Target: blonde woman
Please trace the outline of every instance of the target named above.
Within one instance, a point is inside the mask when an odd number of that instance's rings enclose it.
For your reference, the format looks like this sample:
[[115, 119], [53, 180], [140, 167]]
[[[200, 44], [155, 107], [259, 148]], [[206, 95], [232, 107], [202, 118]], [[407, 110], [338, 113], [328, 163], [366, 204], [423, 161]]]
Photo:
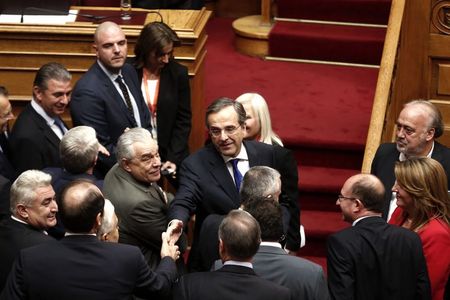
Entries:
[[390, 223], [402, 226], [418, 233], [422, 241], [424, 253], [426, 260], [431, 285], [432, 297], [433, 300], [442, 300], [444, 296], [445, 287], [450, 274], [450, 200], [448, 194], [448, 187], [446, 174], [441, 164], [433, 159], [424, 157], [425, 158], [414, 158], [401, 162], [397, 162], [395, 169], [396, 182], [391, 190], [396, 193], [398, 209], [393, 213]]

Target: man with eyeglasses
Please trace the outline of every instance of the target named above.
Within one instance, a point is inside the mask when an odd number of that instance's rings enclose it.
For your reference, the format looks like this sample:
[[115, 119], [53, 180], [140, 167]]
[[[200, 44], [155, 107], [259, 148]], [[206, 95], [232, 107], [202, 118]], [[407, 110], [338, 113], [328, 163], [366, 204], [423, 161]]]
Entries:
[[9, 94], [7, 90], [4, 86], [0, 86], [0, 175], [11, 181], [15, 180], [16, 174], [15, 170], [10, 162], [9, 157], [9, 133], [8, 122], [14, 118], [14, 115], [12, 111], [12, 107], [9, 100], [8, 96]]
[[[156, 141], [153, 140], [149, 131], [142, 128], [134, 128], [125, 132], [119, 137], [116, 148], [117, 162], [106, 175], [103, 187], [104, 194], [114, 205], [119, 222], [119, 243], [131, 244], [139, 247], [151, 269], [155, 269], [161, 260], [160, 252], [162, 243], [161, 234], [166, 230], [167, 222], [168, 199], [164, 191], [156, 184], [161, 177], [161, 162]], [[181, 233], [182, 224], [180, 221], [179, 228]]]
[[[202, 224], [206, 217], [211, 214], [225, 215], [230, 211], [239, 207], [241, 203], [239, 195], [239, 190], [243, 176], [252, 166], [266, 166], [273, 167], [275, 163], [273, 146], [254, 141], [244, 141], [246, 112], [241, 104], [228, 98], [219, 98], [209, 105], [206, 114], [206, 124], [212, 143], [185, 159], [181, 166], [179, 179], [180, 185], [174, 200], [171, 204], [168, 216], [170, 220], [181, 220], [186, 225], [189, 217], [195, 213], [196, 217], [193, 242], [189, 257], [188, 266], [191, 271], [201, 270], [199, 250], [199, 235]], [[289, 224], [289, 210], [296, 205], [296, 199], [291, 200], [287, 197], [281, 197], [280, 203], [283, 208], [283, 224]]]
[[359, 174], [351, 177], [345, 182], [337, 199], [336, 203], [341, 209], [344, 221], [349, 222], [352, 226], [330, 236], [327, 243], [328, 284], [331, 298], [336, 299], [374, 300], [423, 299], [431, 299], [431, 293], [426, 264], [419, 236], [415, 233], [404, 228], [388, 224], [381, 216], [385, 188], [382, 183], [377, 177], [367, 174]]
[[396, 139], [395, 143], [389, 143], [381, 144], [378, 149], [373, 160], [370, 173], [380, 178], [386, 189], [383, 210], [383, 218], [389, 220], [396, 207], [396, 202], [395, 193], [390, 192], [395, 180], [394, 169], [396, 161], [403, 161], [411, 157], [430, 157], [441, 163], [447, 175], [448, 183], [450, 187], [450, 149], [435, 140], [444, 134], [444, 126], [442, 116], [437, 107], [431, 102], [424, 100], [414, 100], [405, 104], [396, 122]]

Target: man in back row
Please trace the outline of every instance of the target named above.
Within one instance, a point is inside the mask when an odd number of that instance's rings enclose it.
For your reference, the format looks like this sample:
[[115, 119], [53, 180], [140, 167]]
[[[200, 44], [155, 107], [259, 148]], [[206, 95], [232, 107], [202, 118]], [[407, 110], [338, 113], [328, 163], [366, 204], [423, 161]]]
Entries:
[[133, 294], [142, 298], [151, 298], [157, 295], [170, 293], [171, 286], [177, 275], [175, 260], [179, 258], [178, 247], [169, 242], [170, 236], [165, 231], [162, 235], [161, 262], [154, 273], [150, 270], [138, 248], [129, 245], [102, 242], [96, 237], [96, 233], [101, 223], [104, 206], [104, 198], [100, 191], [94, 184], [84, 181], [75, 181], [68, 185], [62, 195], [60, 208], [61, 218], [67, 231], [66, 235], [62, 240], [47, 243], [21, 251], [14, 265], [1, 297], [3, 299], [129, 299]]
[[430, 157], [441, 163], [447, 175], [448, 183], [450, 187], [450, 150], [445, 146], [437, 142], [436, 139], [443, 135], [444, 129], [441, 113], [435, 105], [428, 101], [422, 100], [417, 100], [406, 103], [396, 122], [396, 143], [386, 143], [379, 146], [372, 163], [371, 173], [379, 178], [386, 188], [383, 210], [383, 218], [389, 220], [393, 212], [397, 206], [395, 196], [391, 191], [395, 181], [394, 169], [396, 161], [402, 161], [412, 157]]

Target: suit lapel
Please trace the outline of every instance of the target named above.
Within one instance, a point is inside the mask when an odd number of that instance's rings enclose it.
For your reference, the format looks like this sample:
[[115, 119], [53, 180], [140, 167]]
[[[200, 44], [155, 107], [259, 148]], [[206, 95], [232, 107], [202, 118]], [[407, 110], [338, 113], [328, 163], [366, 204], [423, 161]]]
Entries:
[[59, 137], [58, 137], [47, 123], [30, 105], [29, 107], [31, 111], [31, 115], [38, 127], [43, 133], [47, 141], [53, 145], [57, 148], [59, 147], [60, 141]]

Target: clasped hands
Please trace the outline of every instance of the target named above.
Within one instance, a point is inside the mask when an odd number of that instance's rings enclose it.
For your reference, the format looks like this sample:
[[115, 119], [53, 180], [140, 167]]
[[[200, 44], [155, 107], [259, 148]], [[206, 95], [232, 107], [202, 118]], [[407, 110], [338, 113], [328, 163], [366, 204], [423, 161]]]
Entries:
[[169, 256], [173, 259], [176, 260], [180, 258], [180, 252], [177, 245], [175, 245], [178, 240], [183, 232], [183, 222], [179, 220], [173, 219], [175, 220], [170, 221], [166, 231], [162, 233], [162, 238], [161, 257]]

